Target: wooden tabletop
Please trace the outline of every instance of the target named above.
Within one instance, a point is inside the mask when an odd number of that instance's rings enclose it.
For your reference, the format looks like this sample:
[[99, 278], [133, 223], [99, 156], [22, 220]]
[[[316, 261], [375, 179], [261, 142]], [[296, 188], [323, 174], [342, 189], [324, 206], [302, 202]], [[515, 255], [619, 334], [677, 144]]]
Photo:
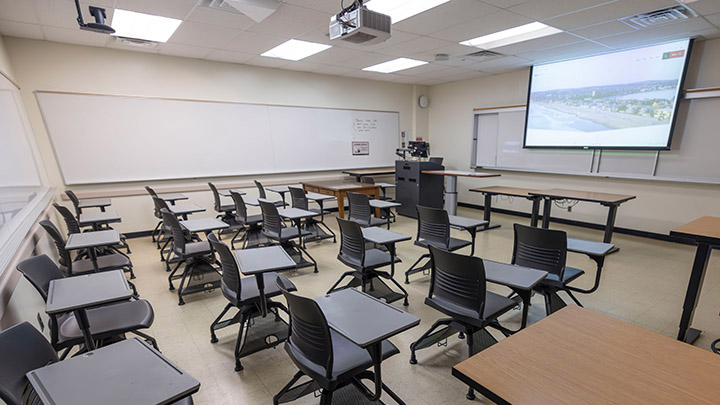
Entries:
[[386, 175], [395, 173], [395, 167], [389, 167], [387, 168], [378, 168], [362, 169], [358, 169], [348, 170], [342, 171], [342, 173], [354, 176], [378, 175]]
[[365, 188], [378, 188], [380, 187], [374, 184], [351, 182], [347, 182], [336, 180], [331, 180], [327, 181], [308, 181], [300, 183], [309, 187], [313, 187], [321, 189], [327, 189], [335, 191], [342, 191]]
[[531, 404], [684, 404], [717, 403], [720, 396], [720, 386], [716, 379], [720, 372], [720, 356], [713, 353], [586, 309], [575, 306], [568, 306], [455, 366], [452, 374], [500, 403]]
[[567, 199], [585, 201], [603, 203], [610, 203], [617, 204], [636, 198], [636, 196], [609, 193], [605, 193], [577, 190], [561, 189], [555, 188], [557, 189], [539, 190], [532, 191], [528, 194], [539, 196], [548, 197], [556, 199]]
[[669, 232], [671, 236], [678, 236], [696, 240], [704, 240], [713, 243], [720, 244], [720, 217], [705, 216], [681, 226]]
[[487, 187], [473, 188], [468, 191], [488, 194], [505, 195], [518, 197], [522, 197], [529, 198], [531, 192], [537, 191], [536, 189], [524, 188], [513, 187], [499, 186], [491, 186]]
[[458, 177], [476, 177], [480, 178], [493, 177], [499, 177], [502, 175], [495, 173], [473, 172], [458, 171], [450, 170], [423, 170], [422, 173], [425, 174], [440, 175]]

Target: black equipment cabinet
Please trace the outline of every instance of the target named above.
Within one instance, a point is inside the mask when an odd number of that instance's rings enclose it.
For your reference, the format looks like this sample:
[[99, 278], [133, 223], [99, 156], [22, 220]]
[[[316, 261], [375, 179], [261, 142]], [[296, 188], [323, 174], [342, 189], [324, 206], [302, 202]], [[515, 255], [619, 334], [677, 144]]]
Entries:
[[409, 161], [397, 160], [395, 167], [396, 201], [402, 205], [397, 208], [397, 212], [402, 215], [414, 218], [417, 218], [416, 205], [419, 205], [436, 208], [443, 208], [443, 202], [444, 176], [424, 174], [420, 172], [428, 170], [443, 170], [444, 166], [440, 164], [423, 161]]

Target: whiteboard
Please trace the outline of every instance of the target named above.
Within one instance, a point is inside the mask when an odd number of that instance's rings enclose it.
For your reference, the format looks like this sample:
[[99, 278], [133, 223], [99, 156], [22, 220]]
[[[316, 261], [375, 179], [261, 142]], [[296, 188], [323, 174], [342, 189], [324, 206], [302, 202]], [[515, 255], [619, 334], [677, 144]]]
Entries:
[[525, 120], [525, 108], [521, 107], [475, 110], [471, 164], [473, 168], [526, 171], [565, 174], [587, 175], [592, 176], [720, 184], [720, 161], [717, 157], [720, 141], [716, 128], [720, 128], [720, 98], [707, 98], [703, 99], [684, 100], [680, 107], [670, 150], [664, 151], [614, 151], [522, 149]]
[[[210, 177], [381, 167], [394, 165], [399, 132], [399, 113], [390, 112], [285, 106], [205, 101], [37, 91], [36, 96], [66, 185], [168, 179]], [[370, 154], [357, 156], [352, 155], [352, 141], [369, 141]]]

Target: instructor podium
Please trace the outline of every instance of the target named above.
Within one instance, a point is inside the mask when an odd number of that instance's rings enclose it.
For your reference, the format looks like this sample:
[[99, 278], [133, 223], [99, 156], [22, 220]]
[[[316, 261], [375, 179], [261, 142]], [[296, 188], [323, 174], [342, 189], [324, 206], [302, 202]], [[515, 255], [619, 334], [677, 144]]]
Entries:
[[408, 161], [398, 160], [395, 167], [396, 201], [402, 205], [397, 208], [398, 214], [414, 218], [417, 218], [416, 206], [418, 205], [435, 208], [443, 208], [443, 197], [444, 177], [421, 173], [424, 171], [433, 170], [443, 170], [444, 166], [440, 164], [426, 161]]

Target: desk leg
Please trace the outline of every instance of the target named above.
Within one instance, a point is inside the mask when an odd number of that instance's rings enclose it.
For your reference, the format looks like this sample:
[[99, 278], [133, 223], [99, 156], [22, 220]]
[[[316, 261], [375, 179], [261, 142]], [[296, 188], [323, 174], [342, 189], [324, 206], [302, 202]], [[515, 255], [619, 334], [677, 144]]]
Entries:
[[85, 309], [81, 308], [73, 311], [78, 325], [82, 331], [87, 351], [95, 350], [96, 348], [95, 344], [90, 331], [90, 327], [89, 322], [87, 317], [87, 313]]
[[[374, 194], [373, 193], [374, 199], [379, 200], [380, 198], [379, 191], [379, 187], [375, 187]], [[382, 211], [378, 208], [375, 209], [375, 214], [376, 218], [380, 218], [382, 217], [381, 212]], [[390, 225], [390, 221], [388, 216], [388, 222], [387, 227], [389, 230]]]
[[524, 329], [527, 325], [529, 309], [531, 301], [532, 294], [532, 290], [517, 290], [516, 292], [522, 300], [523, 304], [522, 313], [522, 317], [520, 329]]
[[88, 249], [89, 251], [91, 262], [96, 273], [99, 272], [99, 266], [97, 260], [97, 252], [94, 247], [92, 247]]
[[256, 281], [259, 294], [261, 316], [264, 317], [267, 315], [267, 304], [265, 296], [264, 287], [264, 273], [255, 274]]
[[372, 402], [377, 401], [381, 398], [382, 390], [381, 366], [382, 356], [382, 340], [370, 346], [368, 350], [373, 361], [374, 369], [374, 375], [375, 391], [373, 397], [368, 399]]
[[[603, 241], [605, 243], [611, 243], [612, 238], [614, 229], [614, 227], [618, 205], [614, 204], [608, 206], [609, 210]], [[619, 248], [615, 247], [608, 253], [613, 253], [619, 250]]]
[[692, 343], [699, 335], [701, 331], [690, 328], [694, 313], [701, 290], [708, 263], [712, 249], [708, 244], [700, 243], [697, 249], [683, 306], [683, 310], [677, 340], [685, 341], [687, 343]]
[[541, 198], [535, 197], [531, 197], [532, 205], [531, 219], [530, 226], [532, 227], [536, 227], [538, 226], [538, 222], [539, 210]]
[[447, 180], [446, 182], [445, 199], [445, 209], [449, 215], [457, 215], [457, 176], [445, 176]]
[[490, 225], [492, 199], [493, 195], [492, 195], [488, 193], [485, 194], [484, 203], [484, 208], [483, 219], [489, 223], [485, 225], [485, 229], [488, 229]]
[[344, 219], [345, 209], [344, 211], [344, 206], [345, 192], [343, 191], [339, 191], [338, 193], [337, 191], [338, 211], [338, 215], [339, 217]]
[[544, 202], [543, 211], [542, 228], [547, 229], [549, 228], [551, 209], [553, 202], [553, 200], [545, 197]]

